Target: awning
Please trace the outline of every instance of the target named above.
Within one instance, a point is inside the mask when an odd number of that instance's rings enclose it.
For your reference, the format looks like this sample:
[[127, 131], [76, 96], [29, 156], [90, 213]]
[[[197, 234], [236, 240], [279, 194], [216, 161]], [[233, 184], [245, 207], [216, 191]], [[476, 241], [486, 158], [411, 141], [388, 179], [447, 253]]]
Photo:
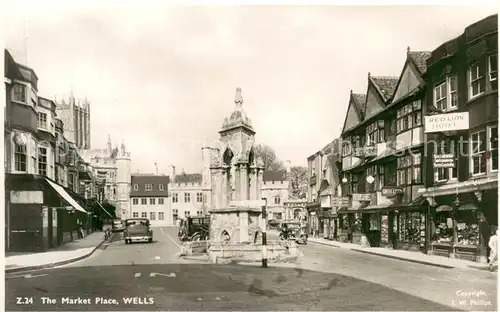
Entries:
[[392, 205], [391, 208], [395, 208], [399, 209], [402, 208], [409, 208], [421, 206], [425, 203], [427, 199], [423, 196], [421, 195], [419, 196], [411, 202], [409, 203], [400, 203]]
[[389, 202], [388, 203], [380, 205], [376, 205], [368, 206], [364, 208], [363, 208], [362, 212], [365, 213], [374, 213], [379, 212], [388, 208], [393, 204]]
[[469, 210], [475, 210], [479, 208], [474, 204], [472, 203], [466, 203], [464, 204], [459, 206], [458, 210], [460, 211]]
[[87, 211], [78, 204], [66, 191], [63, 187], [53, 182], [48, 179], [46, 179], [46, 180], [53, 189], [69, 204], [75, 209], [79, 211], [87, 214]]
[[447, 205], [442, 205], [436, 208], [436, 212], [444, 212], [451, 211], [454, 209], [451, 206]]
[[111, 217], [114, 217], [99, 203], [101, 202], [97, 201], [98, 204], [104, 211], [105, 212]]

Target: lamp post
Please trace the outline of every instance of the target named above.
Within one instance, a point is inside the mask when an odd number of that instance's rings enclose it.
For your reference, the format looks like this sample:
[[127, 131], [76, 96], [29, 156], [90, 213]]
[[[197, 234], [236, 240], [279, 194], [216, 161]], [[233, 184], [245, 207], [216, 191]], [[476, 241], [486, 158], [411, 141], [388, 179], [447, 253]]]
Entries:
[[262, 268], [267, 268], [267, 252], [266, 248], [267, 242], [267, 236], [266, 231], [267, 223], [266, 225], [267, 213], [266, 209], [267, 203], [267, 198], [262, 198], [263, 202], [264, 200], [264, 204], [262, 207], [262, 258]]

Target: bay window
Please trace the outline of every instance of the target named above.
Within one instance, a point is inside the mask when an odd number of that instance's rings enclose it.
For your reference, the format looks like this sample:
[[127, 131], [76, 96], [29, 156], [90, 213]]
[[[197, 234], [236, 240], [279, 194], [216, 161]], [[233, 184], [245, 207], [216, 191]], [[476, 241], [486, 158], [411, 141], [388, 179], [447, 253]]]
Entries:
[[488, 67], [489, 77], [490, 81], [497, 81], [498, 71], [498, 55], [492, 55], [488, 57]]
[[43, 147], [39, 147], [38, 152], [38, 174], [47, 176], [47, 148]]
[[[347, 156], [351, 155], [352, 151], [352, 145], [350, 139], [351, 138], [346, 138], [346, 139], [342, 141], [342, 154], [343, 156]], [[314, 170], [313, 171], [314, 173]]]
[[486, 174], [486, 161], [487, 160], [486, 153], [486, 130], [482, 130], [472, 134], [470, 139], [471, 143], [471, 153], [470, 160], [471, 174], [474, 175]]
[[27, 89], [25, 85], [19, 84], [14, 84], [13, 88], [12, 89], [12, 99], [13, 101], [22, 103], [27, 104]]
[[367, 183], [368, 187], [366, 191], [369, 192], [378, 191], [382, 189], [384, 185], [384, 179], [385, 181], [384, 173], [384, 169], [383, 165], [373, 165], [375, 166], [368, 167], [366, 171], [366, 175], [367, 177], [371, 175], [374, 179], [375, 179], [373, 183]]
[[452, 140], [441, 140], [436, 143], [434, 153], [436, 155], [446, 155], [453, 154], [454, 167], [450, 168], [434, 168], [434, 182], [442, 182], [457, 179], [458, 175], [458, 169], [457, 171], [458, 161], [458, 156], [456, 142]]
[[421, 156], [420, 152], [415, 154], [406, 155], [397, 159], [397, 179], [396, 183], [398, 186], [402, 186], [414, 184], [422, 184], [421, 171]]
[[38, 128], [40, 128], [45, 130], [49, 129], [47, 127], [47, 114], [45, 113], [39, 112], [38, 115]]
[[380, 143], [385, 141], [384, 125], [384, 120], [379, 120], [381, 121], [376, 121], [368, 126], [366, 129], [366, 146], [371, 146], [377, 143]]
[[397, 185], [399, 186], [410, 185], [412, 180], [412, 155], [407, 155], [397, 159]]
[[351, 192], [353, 193], [357, 193], [358, 191], [359, 175], [357, 174], [351, 174]]
[[397, 110], [397, 115], [396, 132], [397, 134], [413, 129], [413, 128], [422, 126], [422, 108], [421, 101], [417, 100], [407, 104], [403, 106]]
[[446, 77], [445, 81], [439, 84], [434, 87], [434, 106], [438, 109], [442, 111], [448, 111], [457, 108], [458, 104], [457, 83], [457, 77], [454, 75]]
[[469, 83], [469, 99], [475, 98], [485, 92], [485, 72], [484, 74], [485, 68], [478, 63], [469, 67], [468, 73]]
[[15, 159], [15, 169], [16, 171], [25, 172], [27, 171], [27, 152], [26, 145], [20, 145], [16, 144], [15, 147], [14, 157]]
[[488, 127], [488, 152], [489, 150], [488, 156], [489, 170], [493, 172], [498, 171], [498, 125], [494, 125], [496, 126], [492, 126]]

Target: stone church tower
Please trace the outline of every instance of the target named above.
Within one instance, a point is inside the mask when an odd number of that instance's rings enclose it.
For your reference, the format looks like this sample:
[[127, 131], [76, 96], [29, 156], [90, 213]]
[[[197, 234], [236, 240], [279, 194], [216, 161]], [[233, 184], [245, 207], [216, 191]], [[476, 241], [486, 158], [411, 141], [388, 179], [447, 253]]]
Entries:
[[236, 88], [235, 108], [229, 118], [225, 118], [221, 129], [219, 142], [215, 148], [204, 149], [205, 153], [210, 153], [211, 201], [210, 205], [211, 221], [211, 241], [218, 242], [225, 240], [232, 243], [239, 243], [251, 241], [256, 233], [260, 231], [261, 195], [263, 180], [263, 166], [262, 161], [254, 157], [253, 146], [255, 133], [250, 120], [243, 109], [243, 100], [240, 88]]

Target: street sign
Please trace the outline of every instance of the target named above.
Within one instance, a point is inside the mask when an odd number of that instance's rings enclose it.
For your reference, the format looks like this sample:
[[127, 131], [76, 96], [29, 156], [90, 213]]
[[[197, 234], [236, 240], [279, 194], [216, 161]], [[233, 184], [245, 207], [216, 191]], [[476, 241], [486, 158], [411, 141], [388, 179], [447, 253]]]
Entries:
[[332, 206], [334, 207], [347, 208], [349, 205], [349, 197], [333, 197], [331, 198]]
[[371, 196], [373, 196], [369, 193], [355, 193], [353, 194], [352, 195], [353, 201], [371, 201]]
[[433, 155], [433, 162], [434, 168], [454, 168], [455, 166], [455, 155], [451, 154], [444, 154], [440, 155]]

